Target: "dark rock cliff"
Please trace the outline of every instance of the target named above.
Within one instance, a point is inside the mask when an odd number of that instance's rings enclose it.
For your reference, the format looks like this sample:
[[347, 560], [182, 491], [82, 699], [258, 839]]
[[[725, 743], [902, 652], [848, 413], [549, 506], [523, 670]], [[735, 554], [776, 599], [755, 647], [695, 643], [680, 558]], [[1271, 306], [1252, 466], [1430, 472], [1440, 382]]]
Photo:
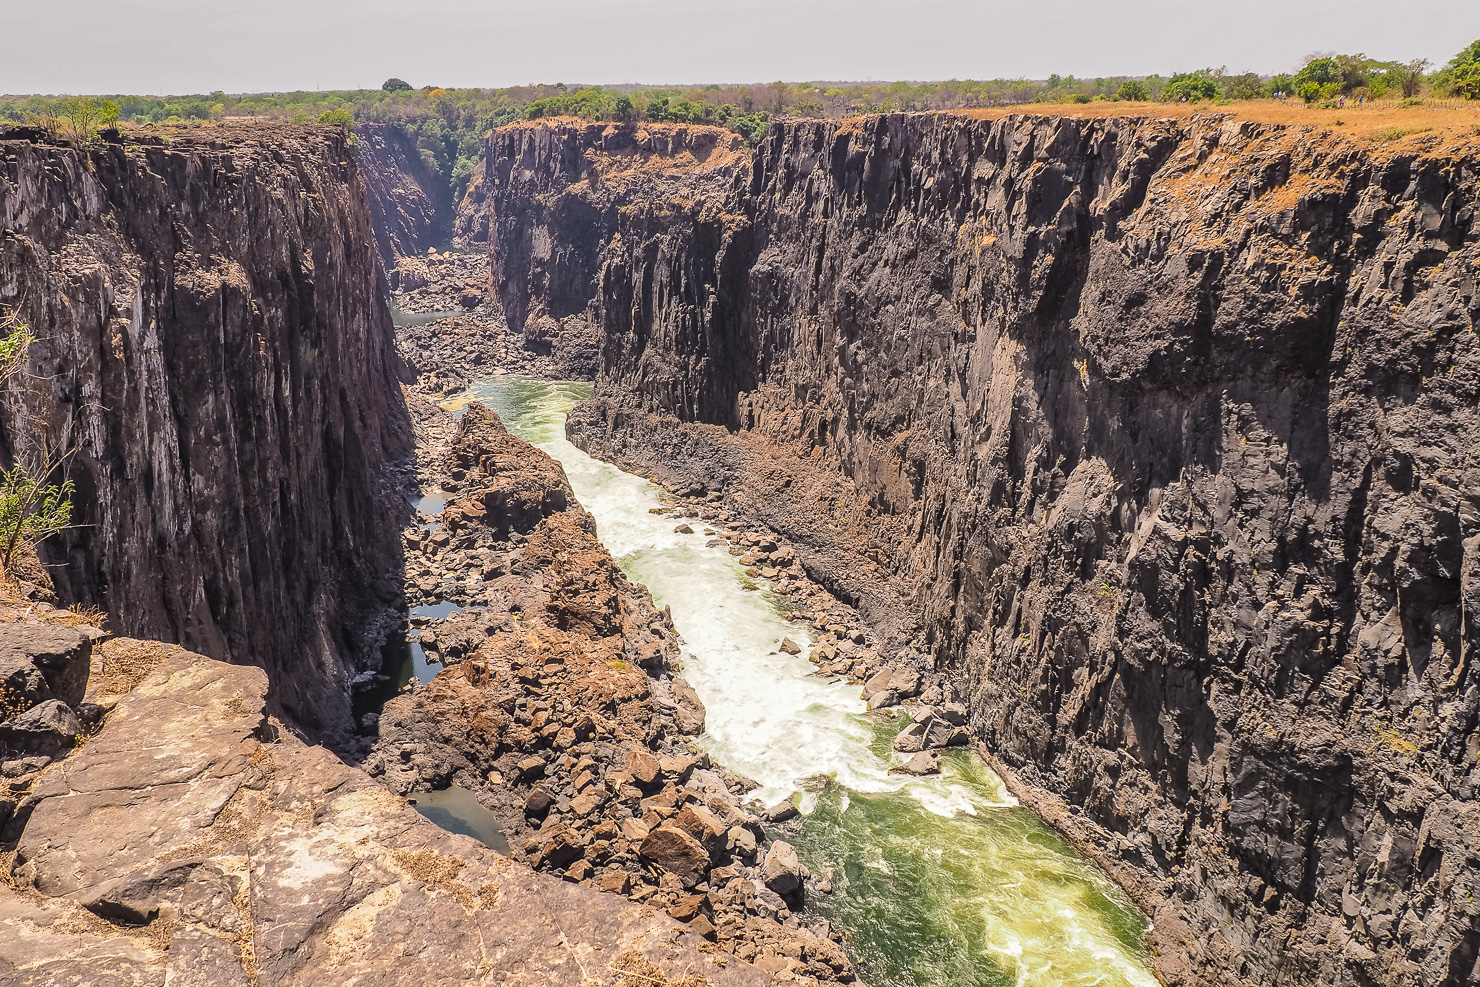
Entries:
[[570, 420], [571, 437], [592, 451], [671, 482], [722, 488], [797, 544], [806, 564], [893, 637], [928, 653], [970, 702], [973, 730], [1046, 813], [1103, 861], [1154, 916], [1161, 972], [1173, 982], [1459, 984], [1480, 978], [1480, 729], [1480, 364], [1476, 147], [1431, 135], [1392, 145], [1211, 117], [1174, 120], [912, 115], [777, 126], [756, 153], [704, 160], [688, 151], [697, 130], [556, 125], [509, 127], [490, 136], [485, 180], [491, 259], [511, 325], [546, 319], [599, 353], [596, 394]]
[[366, 191], [376, 243], [386, 270], [394, 273], [400, 258], [425, 256], [428, 247], [445, 248], [451, 241], [455, 209], [450, 188], [430, 171], [414, 142], [394, 126], [369, 124], [355, 128], [360, 143], [357, 158]]
[[[719, 128], [574, 123], [553, 127], [538, 123], [512, 125], [490, 133], [482, 178], [471, 190], [463, 212], [476, 214], [476, 202], [486, 202], [489, 251], [496, 291], [511, 329], [524, 335], [526, 347], [550, 354], [568, 376], [590, 378], [597, 369], [600, 309], [608, 301], [599, 293], [599, 275], [608, 247], [631, 210], [652, 207], [654, 185], [674, 184], [704, 196], [706, 202], [724, 201], [737, 166], [748, 164], [749, 156], [739, 136]], [[458, 226], [471, 226], [465, 215]]]
[[334, 730], [349, 723], [349, 692], [370, 617], [400, 596], [400, 530], [385, 494], [387, 457], [404, 454], [410, 440], [382, 275], [354, 157], [338, 133], [325, 128], [215, 129], [161, 138], [137, 136], [88, 152], [0, 135], [0, 311], [30, 325], [35, 337], [28, 376], [14, 380], [3, 432], [7, 451], [39, 420], [53, 439], [69, 445], [82, 527], [42, 547], [62, 599], [103, 606], [120, 632], [176, 642], [213, 657], [264, 666], [282, 709], [309, 730]]

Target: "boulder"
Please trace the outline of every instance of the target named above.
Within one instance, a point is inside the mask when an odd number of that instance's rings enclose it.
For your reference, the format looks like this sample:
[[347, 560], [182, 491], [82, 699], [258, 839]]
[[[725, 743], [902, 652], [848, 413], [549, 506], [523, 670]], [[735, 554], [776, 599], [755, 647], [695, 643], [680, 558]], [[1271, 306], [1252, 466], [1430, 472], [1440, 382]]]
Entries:
[[645, 786], [655, 785], [661, 777], [661, 765], [657, 758], [645, 748], [639, 747], [634, 747], [629, 752], [623, 771], [639, 784]]
[[919, 776], [936, 774], [940, 773], [939, 761], [936, 756], [928, 752], [921, 752], [915, 754], [907, 760], [898, 768], [893, 770], [901, 773]]
[[906, 753], [918, 752], [924, 750], [927, 724], [931, 720], [925, 720], [917, 721], [910, 724], [896, 736], [892, 746], [895, 751]]
[[41, 672], [31, 661], [27, 654], [0, 656], [0, 698], [10, 710], [21, 711], [53, 698], [50, 688]]
[[0, 724], [0, 747], [20, 756], [58, 757], [73, 748], [76, 738], [81, 731], [81, 725], [71, 708], [60, 700], [50, 699]]
[[706, 719], [706, 710], [697, 693], [687, 681], [680, 677], [675, 677], [672, 681], [672, 693], [675, 704], [674, 713], [674, 720], [680, 731], [688, 735], [698, 735], [703, 733]]
[[645, 837], [640, 845], [639, 853], [641, 857], [682, 880], [686, 887], [693, 887], [703, 880], [710, 863], [709, 854], [701, 843], [687, 832], [669, 822], [665, 822]]
[[680, 785], [686, 784], [690, 779], [694, 771], [699, 765], [701, 759], [690, 756], [665, 756], [659, 758], [660, 769], [664, 777], [670, 779]]
[[794, 848], [787, 842], [778, 840], [768, 849], [762, 869], [762, 880], [768, 889], [782, 896], [793, 894], [802, 887], [802, 867]]
[[796, 655], [800, 653], [801, 649], [797, 643], [788, 637], [784, 637], [779, 646], [779, 650], [784, 653], [792, 655]]
[[619, 825], [620, 833], [631, 842], [641, 842], [649, 833], [652, 829], [644, 820], [637, 818], [629, 818], [621, 821]]
[[726, 825], [704, 806], [691, 804], [684, 807], [673, 820], [673, 824], [697, 839], [704, 848], [711, 861], [718, 857], [726, 847], [727, 837]]
[[895, 669], [883, 668], [867, 679], [863, 687], [862, 699], [870, 699], [876, 694], [890, 688]]
[[91, 637], [78, 629], [57, 625], [7, 625], [5, 633], [0, 639], [0, 673], [8, 677], [26, 663], [34, 667], [44, 679], [50, 694], [47, 698], [59, 699], [72, 707], [82, 701], [86, 691], [92, 647]]
[[786, 800], [767, 809], [764, 814], [766, 819], [773, 823], [780, 823], [796, 817], [799, 813], [794, 803], [790, 800]]
[[534, 786], [525, 801], [524, 812], [525, 818], [540, 820], [544, 819], [555, 802], [554, 796], [542, 786]]
[[758, 848], [758, 842], [754, 833], [748, 827], [736, 825], [731, 827], [726, 833], [727, 847], [732, 854], [751, 859], [756, 853]]
[[896, 670], [891, 677], [889, 687], [903, 699], [915, 696], [919, 692], [921, 680], [919, 672], [912, 668], [902, 668]]
[[617, 869], [603, 872], [596, 877], [594, 884], [597, 889], [604, 892], [625, 895], [631, 890], [631, 876], [625, 871]]
[[867, 709], [871, 711], [890, 707], [898, 705], [900, 701], [900, 695], [892, 689], [885, 689], [873, 694], [868, 700]]
[[926, 724], [926, 731], [924, 742], [925, 748], [935, 748], [957, 746], [965, 746], [969, 741], [964, 727], [954, 726], [942, 718], [932, 717]]
[[539, 855], [553, 868], [559, 870], [566, 869], [577, 860], [584, 857], [587, 846], [586, 840], [578, 833], [562, 825], [557, 825], [553, 831], [546, 834], [541, 834], [542, 843], [539, 847]]
[[953, 726], [965, 726], [968, 721], [968, 712], [964, 704], [954, 702], [945, 704], [939, 707], [937, 715], [944, 721]]

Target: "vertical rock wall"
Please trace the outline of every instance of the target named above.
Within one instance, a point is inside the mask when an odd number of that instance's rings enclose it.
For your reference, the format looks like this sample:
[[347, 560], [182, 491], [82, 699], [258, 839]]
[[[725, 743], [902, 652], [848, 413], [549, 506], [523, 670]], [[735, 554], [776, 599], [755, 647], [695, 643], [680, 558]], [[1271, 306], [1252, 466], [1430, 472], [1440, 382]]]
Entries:
[[596, 395], [571, 418], [571, 436], [589, 450], [670, 481], [722, 487], [801, 547], [808, 567], [952, 676], [972, 707], [972, 728], [1073, 836], [1096, 851], [1153, 915], [1162, 973], [1175, 982], [1457, 984], [1480, 979], [1480, 679], [1480, 290], [1480, 182], [1474, 141], [1428, 135], [1391, 145], [1235, 120], [914, 115], [777, 125], [756, 153], [694, 168], [677, 149], [614, 165], [621, 129], [561, 124], [507, 128], [490, 137], [485, 185], [492, 261], [510, 320], [545, 312], [571, 334], [589, 333], [599, 354]]
[[62, 599], [103, 606], [124, 634], [175, 641], [209, 656], [266, 667], [280, 708], [309, 730], [335, 730], [349, 723], [348, 682], [363, 651], [367, 621], [399, 595], [400, 542], [383, 469], [410, 441], [382, 275], [356, 159], [340, 134], [326, 128], [210, 129], [159, 137], [131, 136], [88, 152], [36, 141], [26, 133], [0, 133], [0, 310], [29, 325], [36, 336], [28, 375], [14, 381], [3, 433], [7, 453], [37, 421], [71, 449], [81, 527], [43, 546]]
[[357, 158], [364, 181], [376, 243], [385, 269], [393, 275], [401, 258], [424, 256], [429, 247], [444, 248], [451, 242], [455, 210], [450, 189], [432, 173], [414, 142], [394, 126], [371, 124], [356, 128], [360, 144]]

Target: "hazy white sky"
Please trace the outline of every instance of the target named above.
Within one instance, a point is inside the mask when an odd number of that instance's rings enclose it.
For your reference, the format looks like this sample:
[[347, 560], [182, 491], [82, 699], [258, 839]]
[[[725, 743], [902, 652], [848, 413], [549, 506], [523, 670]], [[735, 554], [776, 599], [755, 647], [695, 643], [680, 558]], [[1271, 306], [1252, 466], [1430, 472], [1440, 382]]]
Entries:
[[548, 3], [489, 0], [58, 0], [0, 0], [0, 93], [171, 93], [377, 87], [389, 75], [401, 76], [416, 86], [502, 86], [535, 82], [657, 83], [980, 78], [1166, 73], [1209, 65], [1264, 72], [1292, 70], [1310, 50], [1356, 51], [1401, 61], [1422, 56], [1441, 64], [1480, 34], [1480, 0], [1040, 0], [724, 0], [558, 0]]

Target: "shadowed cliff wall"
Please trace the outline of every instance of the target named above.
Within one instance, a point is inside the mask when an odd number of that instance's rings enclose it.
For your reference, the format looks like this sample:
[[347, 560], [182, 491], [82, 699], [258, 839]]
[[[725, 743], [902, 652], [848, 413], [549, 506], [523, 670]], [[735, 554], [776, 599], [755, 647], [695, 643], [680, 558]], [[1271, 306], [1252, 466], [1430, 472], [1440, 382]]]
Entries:
[[1480, 367], [1476, 145], [1428, 135], [1389, 145], [1226, 119], [897, 116], [777, 125], [755, 154], [701, 160], [688, 149], [706, 128], [518, 124], [490, 135], [484, 185], [492, 266], [509, 320], [543, 312], [599, 354], [596, 391], [567, 427], [582, 447], [669, 482], [722, 488], [802, 547], [805, 563], [889, 632], [894, 646], [949, 671], [971, 706], [973, 730], [1067, 831], [1095, 851], [1153, 915], [1162, 973], [1174, 982], [1458, 984], [1480, 977], [1480, 806], [1477, 802], [1480, 694]]
[[[100, 605], [123, 634], [174, 641], [209, 656], [266, 667], [277, 702], [310, 731], [348, 726], [348, 685], [363, 658], [367, 619], [399, 596], [400, 528], [386, 506], [384, 464], [410, 442], [380, 264], [355, 160], [342, 135], [327, 128], [219, 129], [171, 137], [132, 137], [85, 152], [0, 133], [0, 304], [36, 334], [29, 375], [12, 381], [13, 409], [25, 408], [72, 447], [80, 528], [42, 547], [62, 599]], [[7, 448], [23, 425], [14, 413], [3, 422]]]

